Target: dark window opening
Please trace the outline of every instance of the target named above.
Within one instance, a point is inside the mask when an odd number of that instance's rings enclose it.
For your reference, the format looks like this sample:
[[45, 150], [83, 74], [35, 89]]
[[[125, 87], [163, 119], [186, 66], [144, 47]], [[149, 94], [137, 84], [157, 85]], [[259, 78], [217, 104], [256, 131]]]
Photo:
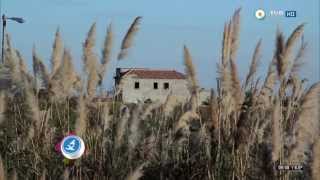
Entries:
[[167, 82], [165, 83], [164, 84], [164, 89], [169, 89], [169, 83]]
[[139, 82], [135, 82], [134, 87], [135, 89], [139, 89], [140, 85]]
[[153, 87], [154, 85], [154, 89], [158, 89], [158, 83], [156, 82], [154, 82]]

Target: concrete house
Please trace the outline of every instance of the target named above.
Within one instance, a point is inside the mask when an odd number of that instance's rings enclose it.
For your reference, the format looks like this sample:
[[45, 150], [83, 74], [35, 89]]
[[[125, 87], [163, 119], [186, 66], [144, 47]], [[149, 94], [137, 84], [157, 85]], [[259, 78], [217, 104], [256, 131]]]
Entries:
[[139, 101], [155, 101], [164, 102], [170, 93], [175, 96], [177, 100], [182, 102], [187, 100], [190, 96], [187, 86], [187, 81], [185, 75], [181, 73], [174, 70], [158, 70], [143, 68], [117, 68], [115, 78], [115, 85], [120, 93], [119, 97], [125, 102], [130, 103], [135, 103]]

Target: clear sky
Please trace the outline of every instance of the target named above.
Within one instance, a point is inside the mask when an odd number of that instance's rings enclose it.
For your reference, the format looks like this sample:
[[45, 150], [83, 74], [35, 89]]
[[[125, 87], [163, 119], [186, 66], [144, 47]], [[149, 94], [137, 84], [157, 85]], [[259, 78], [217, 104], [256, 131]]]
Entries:
[[[255, 44], [261, 37], [263, 41], [262, 62], [258, 73], [262, 75], [267, 72], [267, 66], [271, 60], [274, 47], [275, 33], [278, 25], [287, 35], [298, 25], [303, 22], [307, 23], [305, 31], [305, 38], [309, 43], [307, 59], [307, 64], [302, 71], [302, 75], [313, 82], [319, 80], [319, 0], [267, 0], [223, 0], [219, 1], [213, 0], [104, 0], [2, 0], [2, 12], [10, 16], [20, 16], [26, 19], [26, 24], [8, 23], [8, 31], [12, 37], [14, 46], [19, 49], [31, 66], [31, 52], [33, 44], [37, 46], [39, 53], [48, 65], [55, 29], [60, 26], [65, 45], [71, 49], [74, 59], [74, 63], [80, 70], [81, 64], [81, 47], [90, 26], [93, 22], [97, 22], [98, 39], [97, 52], [101, 50], [107, 25], [112, 22], [114, 26], [115, 38], [113, 62], [109, 66], [108, 79], [104, 82], [108, 86], [112, 86], [111, 76], [116, 66], [127, 67], [142, 67], [175, 69], [183, 71], [182, 58], [182, 48], [185, 43], [191, 51], [201, 84], [205, 87], [215, 87], [216, 70], [216, 64], [219, 60], [220, 54], [222, 34], [224, 22], [228, 20], [236, 8], [242, 7], [242, 18], [240, 48], [237, 61], [239, 68], [241, 79], [243, 79], [248, 69]], [[120, 46], [121, 40], [135, 16], [143, 16], [141, 28], [135, 40], [134, 47], [130, 52], [129, 58], [116, 64], [115, 58]], [[268, 17], [270, 10], [297, 10], [297, 18], [273, 17]], [[254, 15], [255, 11], [260, 8], [264, 9], [268, 15], [265, 20], [257, 20]]]

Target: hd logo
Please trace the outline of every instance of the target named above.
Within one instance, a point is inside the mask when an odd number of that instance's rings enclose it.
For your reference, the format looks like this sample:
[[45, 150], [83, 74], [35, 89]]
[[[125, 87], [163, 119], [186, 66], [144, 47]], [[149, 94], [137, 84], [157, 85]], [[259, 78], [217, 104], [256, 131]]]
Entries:
[[296, 17], [297, 15], [296, 11], [285, 11], [285, 16], [288, 17]]

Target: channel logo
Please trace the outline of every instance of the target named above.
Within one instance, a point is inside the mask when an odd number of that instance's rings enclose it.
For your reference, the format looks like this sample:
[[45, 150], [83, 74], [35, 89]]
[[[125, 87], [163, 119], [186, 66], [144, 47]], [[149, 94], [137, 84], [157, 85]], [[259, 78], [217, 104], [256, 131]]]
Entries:
[[259, 20], [263, 20], [264, 19], [268, 16], [269, 17], [283, 17], [292, 18], [297, 17], [297, 11], [293, 10], [270, 10], [268, 13], [262, 9], [257, 9], [255, 13], [255, 17]]
[[263, 20], [265, 18], [266, 14], [264, 10], [260, 9], [258, 9], [255, 13], [256, 18], [259, 20]]
[[85, 150], [85, 147], [84, 142], [80, 137], [73, 135], [69, 135], [64, 138], [61, 144], [61, 151], [64, 157], [68, 159], [76, 159], [80, 158], [83, 154]]

